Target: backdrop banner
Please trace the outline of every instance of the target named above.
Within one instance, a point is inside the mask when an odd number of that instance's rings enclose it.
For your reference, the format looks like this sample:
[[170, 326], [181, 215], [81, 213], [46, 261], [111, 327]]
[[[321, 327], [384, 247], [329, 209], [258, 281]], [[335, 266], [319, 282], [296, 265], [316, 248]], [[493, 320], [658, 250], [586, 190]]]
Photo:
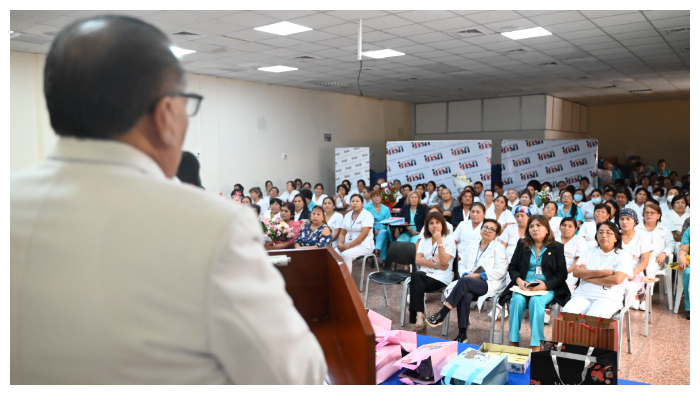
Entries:
[[594, 175], [597, 167], [598, 139], [582, 139], [580, 140], [503, 140], [501, 149], [502, 179], [505, 190], [513, 188], [519, 191], [525, 189], [530, 180], [535, 179], [541, 182], [549, 181], [556, 188], [557, 182], [562, 181], [578, 187], [582, 177], [588, 177], [592, 186], [597, 185], [597, 179]]
[[338, 185], [345, 179], [349, 180], [354, 189], [358, 180], [363, 179], [366, 185], [369, 185], [370, 175], [370, 154], [369, 147], [345, 147], [345, 148], [335, 148], [335, 186], [332, 192], [326, 192], [330, 196], [334, 196]]
[[411, 184], [415, 190], [416, 184], [434, 181], [438, 186], [444, 184], [452, 191], [453, 195], [457, 194], [452, 175], [456, 174], [465, 176], [473, 182], [481, 181], [485, 189], [489, 189], [491, 185], [491, 164], [492, 140], [476, 140], [442, 141], [419, 141], [387, 142], [387, 176], [389, 180], [400, 180], [402, 184]]

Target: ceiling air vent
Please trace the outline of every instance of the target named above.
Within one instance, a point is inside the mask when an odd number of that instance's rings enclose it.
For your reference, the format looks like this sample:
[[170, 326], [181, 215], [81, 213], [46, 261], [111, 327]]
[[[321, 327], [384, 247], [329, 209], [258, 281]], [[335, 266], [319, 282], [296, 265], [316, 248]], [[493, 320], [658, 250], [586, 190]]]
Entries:
[[651, 89], [642, 89], [640, 90], [633, 90], [629, 91], [630, 93], [641, 94], [649, 94], [653, 92], [653, 90]]
[[462, 28], [464, 29], [459, 29], [453, 30], [447, 33], [455, 37], [462, 38], [467, 38], [479, 36], [487, 34], [487, 33], [481, 30], [477, 29], [470, 29]]
[[529, 52], [528, 50], [521, 48], [517, 48], [519, 49], [514, 49], [506, 50], [501, 53], [505, 54], [511, 54], [520, 53]]
[[310, 60], [314, 60], [318, 59], [318, 58], [308, 55], [304, 55], [296, 57], [293, 59]]
[[332, 81], [326, 81], [322, 82], [316, 82], [315, 84], [320, 86], [331, 87], [344, 87], [349, 85], [347, 84], [342, 82]]
[[681, 27], [683, 28], [679, 28], [669, 29], [667, 30], [668, 34], [672, 34], [689, 33], [690, 31], [690, 27]]
[[203, 35], [186, 31], [179, 31], [181, 32], [171, 33], [172, 36], [189, 37], [198, 37]]
[[548, 67], [555, 66], [559, 65], [555, 62], [548, 62], [539, 64], [537, 65], [541, 67]]
[[406, 81], [412, 81], [417, 80], [420, 78], [414, 77], [410, 77], [412, 78], [407, 78]]
[[585, 80], [590, 78], [587, 76], [582, 76], [577, 78], [580, 80]]
[[607, 85], [609, 86], [604, 86], [597, 89], [609, 89], [616, 88], [616, 85]]

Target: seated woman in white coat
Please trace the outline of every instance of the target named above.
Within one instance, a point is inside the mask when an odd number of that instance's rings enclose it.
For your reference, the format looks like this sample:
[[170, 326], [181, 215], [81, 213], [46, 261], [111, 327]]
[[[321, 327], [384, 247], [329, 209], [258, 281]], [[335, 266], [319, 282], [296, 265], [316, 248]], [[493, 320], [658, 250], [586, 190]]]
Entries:
[[322, 206], [323, 202], [323, 201], [327, 196], [324, 192], [324, 188], [323, 184], [319, 183], [317, 183], [314, 188], [314, 194], [311, 199], [311, 200], [314, 204], [315, 205]]
[[[340, 211], [344, 211], [350, 209], [350, 195], [348, 195], [349, 189], [345, 184], [340, 184], [337, 188], [337, 193], [334, 198], [336, 210]], [[364, 199], [361, 195], [357, 194], [360, 198], [360, 199], [364, 201]]]
[[646, 203], [644, 211], [643, 223], [638, 224], [634, 229], [637, 232], [647, 235], [651, 242], [653, 249], [649, 258], [649, 264], [645, 270], [646, 277], [654, 278], [656, 274], [665, 264], [667, 257], [674, 253], [674, 241], [671, 231], [661, 222], [662, 216], [662, 209], [657, 205], [653, 203]]
[[[543, 215], [548, 219], [549, 223], [555, 238], [559, 235], [560, 229], [560, 224], [563, 218], [556, 215], [558, 210], [558, 205], [554, 201], [550, 201], [543, 206], [542, 211]], [[565, 191], [566, 195], [570, 192]]]
[[456, 252], [456, 246], [451, 236], [447, 234], [447, 229], [444, 217], [440, 213], [434, 212], [427, 215], [423, 229], [424, 238], [417, 243], [416, 250], [416, 265], [419, 269], [411, 274], [410, 287], [409, 322], [414, 324], [413, 332], [424, 332], [426, 328], [424, 299], [425, 293], [439, 290], [449, 284], [453, 279], [452, 265]]
[[678, 243], [680, 242], [682, 234], [681, 233], [682, 227], [685, 220], [691, 216], [687, 211], [687, 201], [685, 196], [677, 195], [672, 198], [671, 204], [672, 210], [664, 211], [664, 223], [671, 231], [674, 237], [674, 240]]
[[595, 206], [594, 215], [594, 222], [586, 222], [582, 225], [578, 234], [580, 236], [585, 240], [588, 248], [595, 247], [599, 244], [596, 240], [597, 228], [597, 224], [607, 221], [613, 222], [612, 211], [611, 206], [605, 203], [600, 203]]
[[429, 206], [437, 205], [440, 200], [440, 196], [437, 190], [437, 187], [435, 182], [431, 180], [427, 184], [427, 189], [423, 203]]
[[634, 309], [642, 309], [646, 306], [640, 304], [644, 299], [646, 294], [642, 280], [645, 270], [649, 263], [650, 254], [653, 249], [651, 241], [646, 234], [635, 231], [635, 228], [639, 223], [636, 211], [630, 208], [624, 208], [621, 212], [619, 221], [622, 234], [622, 248], [632, 256], [633, 262], [633, 273], [628, 279], [627, 292], [633, 292], [639, 296], [630, 307]]
[[498, 239], [505, 248], [507, 261], [510, 262], [519, 240], [525, 236], [528, 220], [532, 214], [528, 207], [518, 206], [515, 216], [515, 220], [518, 226], [512, 226], [502, 231], [502, 233]]
[[479, 244], [473, 245], [460, 257], [459, 266], [460, 279], [451, 283], [444, 292], [449, 295], [443, 308], [438, 312], [430, 316], [427, 320], [428, 325], [435, 327], [443, 322], [449, 311], [457, 307], [459, 335], [453, 341], [467, 343], [467, 330], [469, 323], [469, 315], [472, 301], [478, 298], [477, 304], [480, 308], [486, 298], [491, 297], [504, 288], [508, 266], [504, 247], [496, 240], [496, 236], [500, 230], [500, 225], [495, 219], [485, 219], [481, 231], [481, 240]]
[[651, 196], [648, 190], [644, 189], [638, 189], [635, 193], [632, 200], [628, 203], [626, 207], [633, 209], [637, 214], [637, 218], [643, 218], [643, 212], [646, 201], [650, 200]]
[[345, 215], [340, 233], [338, 239], [338, 244], [336, 249], [345, 262], [350, 272], [352, 271], [352, 263], [354, 259], [372, 253], [374, 249], [374, 240], [371, 232], [374, 226], [374, 218], [371, 213], [363, 208], [363, 198], [358, 194], [354, 194], [350, 199], [350, 204], [351, 210]]
[[289, 180], [291, 181], [287, 181], [286, 186], [286, 190], [279, 198], [284, 202], [293, 202], [294, 196], [296, 196], [299, 192], [295, 189], [295, 185], [294, 181]]
[[470, 210], [470, 218], [461, 222], [454, 231], [453, 239], [457, 242], [457, 249], [459, 254], [464, 254], [470, 245], [480, 242], [481, 236], [481, 229], [485, 215], [485, 210], [483, 204], [479, 203], [473, 203]]
[[[492, 210], [487, 209], [486, 213], [485, 218], [495, 219], [501, 226], [501, 230], [498, 236], [504, 232], [506, 228], [515, 223], [515, 219], [511, 209], [507, 205], [508, 201], [505, 196], [498, 196], [493, 200]], [[486, 194], [490, 191], [485, 191], [485, 199], [487, 198]]]
[[270, 209], [265, 212], [261, 215], [263, 219], [267, 218], [267, 219], [271, 220], [280, 218], [280, 212], [283, 202], [279, 199], [274, 197], [269, 199], [270, 205]]
[[574, 218], [570, 217], [562, 218], [560, 225], [560, 231], [554, 239], [564, 245], [564, 254], [566, 261], [568, 276], [566, 282], [571, 292], [573, 293], [578, 279], [572, 275], [578, 258], [585, 252], [588, 247], [585, 240], [580, 235], [576, 235], [576, 222]]
[[588, 248], [579, 259], [574, 271], [574, 276], [581, 279], [580, 284], [562, 310], [564, 312], [604, 318], [610, 318], [623, 307], [624, 296], [629, 277], [633, 271], [633, 265], [632, 256], [622, 249], [622, 236], [618, 228], [608, 220], [597, 225], [597, 236], [598, 246]]

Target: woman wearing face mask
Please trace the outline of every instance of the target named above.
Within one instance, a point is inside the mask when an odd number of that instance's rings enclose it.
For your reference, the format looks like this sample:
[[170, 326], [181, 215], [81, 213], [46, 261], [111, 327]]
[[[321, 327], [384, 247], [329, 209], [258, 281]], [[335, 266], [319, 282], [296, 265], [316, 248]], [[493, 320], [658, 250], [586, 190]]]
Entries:
[[479, 310], [485, 299], [502, 290], [505, 285], [506, 273], [508, 266], [504, 247], [495, 239], [500, 230], [500, 225], [494, 219], [485, 219], [482, 227], [480, 243], [471, 247], [459, 262], [460, 279], [450, 283], [445, 291], [448, 296], [445, 304], [439, 312], [430, 316], [427, 320], [428, 325], [434, 327], [442, 323], [451, 309], [457, 308], [459, 333], [454, 341], [467, 343], [467, 332], [471, 302], [476, 299]]
[[680, 195], [676, 195], [671, 202], [672, 210], [669, 210], [664, 213], [664, 223], [672, 231], [675, 242], [680, 242], [682, 234], [681, 233], [683, 222], [691, 215], [686, 211], [687, 205], [686, 197]]
[[295, 244], [295, 248], [300, 249], [319, 248], [323, 248], [332, 242], [332, 233], [325, 221], [324, 212], [320, 206], [314, 206], [311, 212], [310, 219], [310, 223], [304, 226], [296, 240]]
[[[498, 196], [493, 203], [493, 210], [489, 211], [487, 208], [486, 218], [495, 219], [501, 226], [501, 232], [496, 236], [500, 236], [506, 228], [515, 223], [515, 219], [510, 209], [507, 205], [507, 199], [503, 196]], [[486, 193], [485, 196], [486, 199]]]
[[427, 190], [425, 199], [423, 204], [430, 206], [434, 205], [438, 203], [440, 199], [440, 197], [437, 191], [437, 187], [435, 182], [431, 180], [427, 184]]
[[454, 228], [458, 227], [462, 221], [469, 219], [471, 207], [474, 202], [474, 192], [467, 188], [464, 189], [460, 194], [458, 198], [458, 205], [452, 209], [451, 222]]
[[417, 332], [424, 332], [426, 329], [424, 297], [426, 292], [436, 291], [449, 284], [453, 278], [452, 264], [456, 253], [455, 243], [447, 232], [445, 220], [441, 214], [433, 212], [427, 215], [423, 232], [423, 238], [416, 247], [416, 264], [419, 269], [411, 274], [410, 289], [409, 322], [414, 324], [412, 331]]
[[610, 318], [623, 307], [624, 292], [628, 282], [628, 277], [632, 275], [633, 269], [633, 261], [630, 254], [622, 250], [622, 236], [617, 226], [608, 221], [597, 224], [597, 246], [588, 248], [579, 258], [573, 272], [575, 277], [581, 279], [579, 286], [572, 295], [571, 300], [563, 307], [562, 312], [605, 318]]
[[[580, 188], [575, 190], [574, 195], [574, 202], [580, 209], [587, 201], [584, 191]], [[585, 221], [585, 216], [584, 219]]]
[[343, 221], [343, 216], [339, 213], [335, 212], [335, 205], [332, 198], [327, 197], [322, 200], [322, 206], [324, 213], [325, 221], [331, 230], [332, 236], [333, 248], [337, 247], [337, 242], [340, 231]]
[[405, 222], [409, 224], [396, 239], [398, 241], [409, 241], [415, 244], [418, 241], [420, 232], [423, 227], [427, 212], [426, 206], [421, 204], [420, 194], [416, 191], [412, 191], [408, 196], [407, 204], [402, 207], [401, 212], [401, 217], [403, 217]]
[[518, 193], [515, 189], [510, 189], [507, 192], [508, 204], [512, 209], [521, 204], [520, 203]]
[[[638, 233], [646, 235], [649, 239], [653, 248], [649, 257], [649, 263], [645, 271], [647, 277], [655, 278], [656, 274], [665, 264], [667, 256], [673, 253], [675, 245], [672, 233], [668, 227], [661, 222], [662, 216], [662, 210], [657, 204], [647, 204], [644, 210], [643, 223], [638, 224], [634, 229]], [[640, 305], [640, 310], [645, 307]]]
[[527, 223], [531, 215], [532, 215], [529, 209], [525, 207], [518, 206], [515, 216], [515, 220], [518, 226], [512, 226], [502, 231], [502, 233], [499, 237], [499, 241], [502, 243], [506, 250], [506, 257], [509, 263], [510, 262], [519, 240], [523, 238], [525, 235]]
[[278, 241], [266, 243], [265, 248], [269, 250], [289, 249], [293, 248], [302, 228], [304, 224], [302, 221], [295, 221], [293, 215], [295, 208], [292, 203], [283, 203], [280, 210], [280, 217], [282, 221], [291, 227], [294, 233], [293, 237], [287, 241]]
[[605, 203], [600, 203], [594, 207], [594, 222], [587, 222], [582, 225], [578, 234], [585, 240], [588, 247], [594, 247], [598, 245], [596, 240], [597, 224], [609, 221], [613, 221], [611, 206]]
[[369, 192], [371, 202], [364, 206], [364, 209], [368, 211], [373, 216], [374, 220], [375, 253], [382, 261], [386, 259], [387, 247], [389, 239], [389, 229], [387, 225], [380, 222], [390, 218], [391, 214], [389, 208], [381, 203], [382, 198], [380, 193], [376, 191]]
[[681, 189], [677, 187], [671, 187], [666, 193], [664, 202], [661, 206], [661, 208], [664, 213], [668, 211], [672, 211], [673, 210], [672, 203], [674, 197], [676, 196], [680, 196], [684, 195]]
[[570, 217], [566, 218], [562, 219], [560, 226], [560, 232], [555, 239], [564, 245], [564, 253], [566, 260], [567, 270], [568, 274], [566, 282], [569, 288], [570, 292], [574, 293], [575, 285], [578, 279], [572, 275], [575, 267], [577, 260], [588, 247], [585, 238], [575, 234], [576, 230], [576, 221]]
[[[555, 241], [547, 220], [543, 215], [533, 215], [528, 221], [525, 237], [519, 241], [509, 266], [509, 273], [512, 280], [506, 287], [499, 300], [501, 306], [510, 299], [509, 337], [511, 346], [519, 347], [520, 338], [520, 326], [525, 309], [529, 308], [531, 335], [530, 345], [534, 351], [539, 351], [541, 341], [545, 340], [544, 333], [545, 311], [546, 306], [554, 300], [560, 305], [565, 305], [570, 297], [570, 291], [566, 284], [567, 272], [563, 245]], [[546, 295], [528, 297], [510, 290], [515, 285], [524, 291], [547, 291]]]
[[602, 198], [602, 191], [599, 189], [594, 189], [590, 194], [590, 199], [584, 203], [581, 207], [581, 211], [583, 211], [584, 218], [585, 222], [594, 222], [594, 210], [596, 205], [601, 203], [603, 199]]
[[570, 217], [575, 218], [579, 227], [584, 221], [583, 214], [579, 208], [574, 204], [573, 195], [568, 191], [564, 191], [561, 195], [561, 199], [562, 205], [557, 212], [556, 216], [561, 218]]
[[[539, 210], [533, 202], [532, 197], [533, 196], [527, 189], [520, 192], [519, 196], [520, 202], [520, 206], [529, 208], [532, 214], [535, 215], [539, 214]], [[513, 214], [515, 214], [515, 207], [513, 207]]]
[[[559, 234], [559, 230], [560, 224], [563, 218], [556, 215], [559, 209], [558, 205], [554, 201], [549, 201], [543, 208], [543, 214], [548, 220], [555, 237]], [[569, 193], [566, 190], [565, 193]]]
[[649, 192], [645, 189], [638, 189], [634, 196], [634, 200], [629, 202], [626, 207], [632, 209], [637, 213], [638, 218], [643, 218], [643, 211], [646, 201], [650, 199]]
[[374, 226], [374, 218], [368, 211], [363, 208], [362, 197], [358, 194], [353, 194], [350, 200], [351, 210], [345, 215], [338, 240], [338, 245], [336, 249], [344, 260], [350, 272], [352, 271], [352, 262], [355, 258], [369, 254], [374, 250], [374, 243], [372, 235], [370, 233]]
[[485, 210], [483, 204], [479, 203], [473, 203], [471, 207], [470, 218], [461, 222], [454, 232], [454, 239], [457, 243], [457, 250], [461, 257], [469, 247], [469, 246], [475, 243], [478, 243], [481, 237], [481, 227], [482, 227], [485, 214]]

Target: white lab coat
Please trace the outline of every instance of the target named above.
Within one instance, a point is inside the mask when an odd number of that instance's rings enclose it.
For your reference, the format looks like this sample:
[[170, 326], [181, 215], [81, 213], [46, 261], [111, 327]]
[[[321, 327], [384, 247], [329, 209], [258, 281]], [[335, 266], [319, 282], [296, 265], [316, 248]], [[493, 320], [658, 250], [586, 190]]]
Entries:
[[323, 383], [327, 370], [321, 347], [288, 296], [282, 276], [269, 262], [262, 244], [263, 234], [252, 210], [167, 178], [153, 159], [131, 146], [120, 142], [60, 138], [55, 151], [35, 167], [11, 175], [11, 303], [11, 384], [261, 384]]

